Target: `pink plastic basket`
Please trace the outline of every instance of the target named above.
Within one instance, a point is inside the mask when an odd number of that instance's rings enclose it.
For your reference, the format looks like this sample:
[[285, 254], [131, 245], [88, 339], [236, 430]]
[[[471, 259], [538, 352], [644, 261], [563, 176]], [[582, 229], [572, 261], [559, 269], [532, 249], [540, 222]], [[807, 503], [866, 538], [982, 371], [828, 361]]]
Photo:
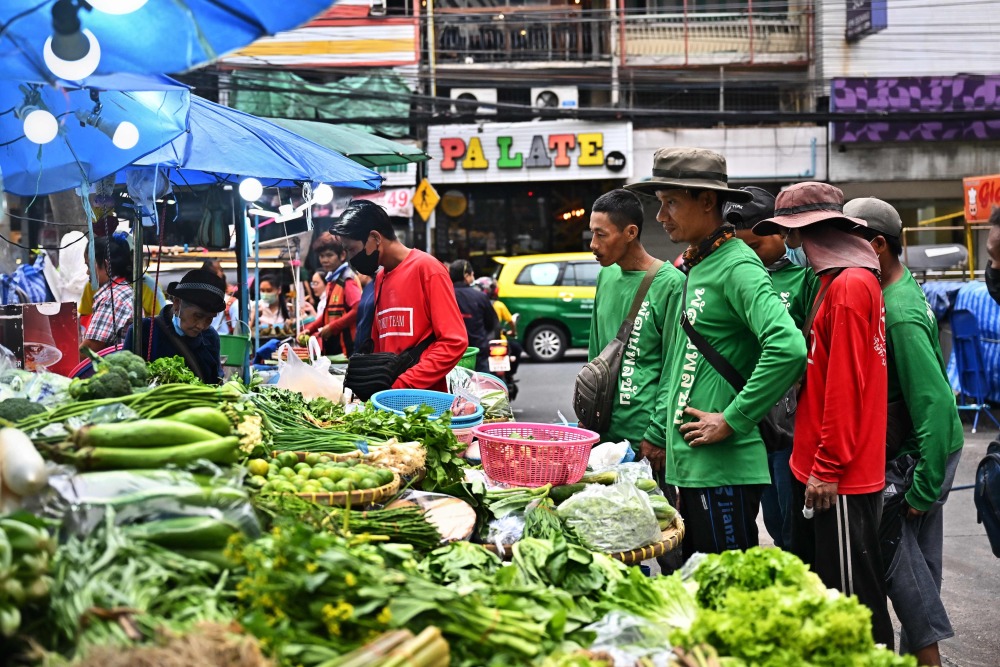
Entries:
[[479, 425], [472, 430], [479, 443], [484, 469], [488, 476], [498, 482], [520, 486], [537, 487], [550, 483], [554, 485], [577, 483], [584, 475], [592, 446], [599, 441], [599, 434], [580, 428], [549, 424], [505, 422]]

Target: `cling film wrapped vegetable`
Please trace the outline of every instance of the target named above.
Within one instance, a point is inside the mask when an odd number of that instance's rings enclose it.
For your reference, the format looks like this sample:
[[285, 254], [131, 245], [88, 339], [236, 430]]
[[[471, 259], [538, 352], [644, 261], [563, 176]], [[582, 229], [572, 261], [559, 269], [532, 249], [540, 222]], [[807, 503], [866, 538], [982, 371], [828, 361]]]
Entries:
[[591, 485], [562, 503], [558, 509], [559, 516], [585, 546], [596, 551], [607, 552], [617, 552], [637, 549], [659, 541], [661, 537], [659, 525], [648, 496], [631, 483], [619, 483], [608, 486]]

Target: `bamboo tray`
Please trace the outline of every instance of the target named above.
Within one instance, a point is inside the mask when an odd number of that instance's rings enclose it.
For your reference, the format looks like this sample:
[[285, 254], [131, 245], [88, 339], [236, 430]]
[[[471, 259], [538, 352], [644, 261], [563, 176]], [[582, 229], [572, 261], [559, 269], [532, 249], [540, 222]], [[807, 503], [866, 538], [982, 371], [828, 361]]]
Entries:
[[[645, 560], [658, 557], [679, 548], [685, 533], [685, 527], [679, 513], [671, 525], [661, 533], [661, 540], [657, 542], [638, 549], [607, 554], [612, 558], [618, 560], [627, 565], [637, 564]], [[501, 557], [505, 560], [510, 560], [512, 556], [512, 550], [513, 544], [503, 544], [504, 553]], [[490, 552], [500, 555], [494, 544], [482, 544], [481, 546]]]
[[396, 494], [400, 486], [400, 475], [394, 472], [392, 481], [385, 485], [371, 489], [366, 489], [347, 492], [305, 493], [294, 494], [299, 497], [318, 504], [336, 507], [357, 506], [363, 506], [377, 503]]

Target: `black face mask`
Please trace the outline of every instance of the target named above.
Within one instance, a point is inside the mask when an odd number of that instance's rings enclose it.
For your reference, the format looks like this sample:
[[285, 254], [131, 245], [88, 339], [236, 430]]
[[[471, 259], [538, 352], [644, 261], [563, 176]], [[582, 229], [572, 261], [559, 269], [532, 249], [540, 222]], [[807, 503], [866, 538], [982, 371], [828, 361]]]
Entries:
[[350, 260], [350, 264], [353, 269], [360, 274], [369, 276], [373, 278], [376, 276], [379, 267], [378, 246], [372, 253], [365, 252], [364, 248]]

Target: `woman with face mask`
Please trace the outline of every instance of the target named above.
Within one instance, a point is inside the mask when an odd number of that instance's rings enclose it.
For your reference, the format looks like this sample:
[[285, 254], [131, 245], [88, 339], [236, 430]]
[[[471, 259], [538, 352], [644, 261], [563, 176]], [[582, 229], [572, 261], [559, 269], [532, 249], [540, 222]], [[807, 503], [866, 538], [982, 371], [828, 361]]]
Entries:
[[[155, 318], [142, 319], [142, 339], [141, 356], [147, 361], [176, 356], [182, 357], [190, 370], [201, 380], [207, 384], [217, 384], [222, 377], [219, 335], [211, 326], [217, 314], [224, 311], [226, 282], [212, 271], [197, 269], [188, 272], [179, 282], [169, 284], [167, 291], [173, 300], [172, 304], [165, 306]], [[134, 330], [130, 328], [125, 340], [125, 349], [132, 349]]]
[[282, 327], [292, 319], [289, 313], [287, 301], [283, 296], [283, 286], [277, 275], [267, 274], [260, 277], [260, 299], [257, 306], [254, 322], [251, 324], [263, 327]]

